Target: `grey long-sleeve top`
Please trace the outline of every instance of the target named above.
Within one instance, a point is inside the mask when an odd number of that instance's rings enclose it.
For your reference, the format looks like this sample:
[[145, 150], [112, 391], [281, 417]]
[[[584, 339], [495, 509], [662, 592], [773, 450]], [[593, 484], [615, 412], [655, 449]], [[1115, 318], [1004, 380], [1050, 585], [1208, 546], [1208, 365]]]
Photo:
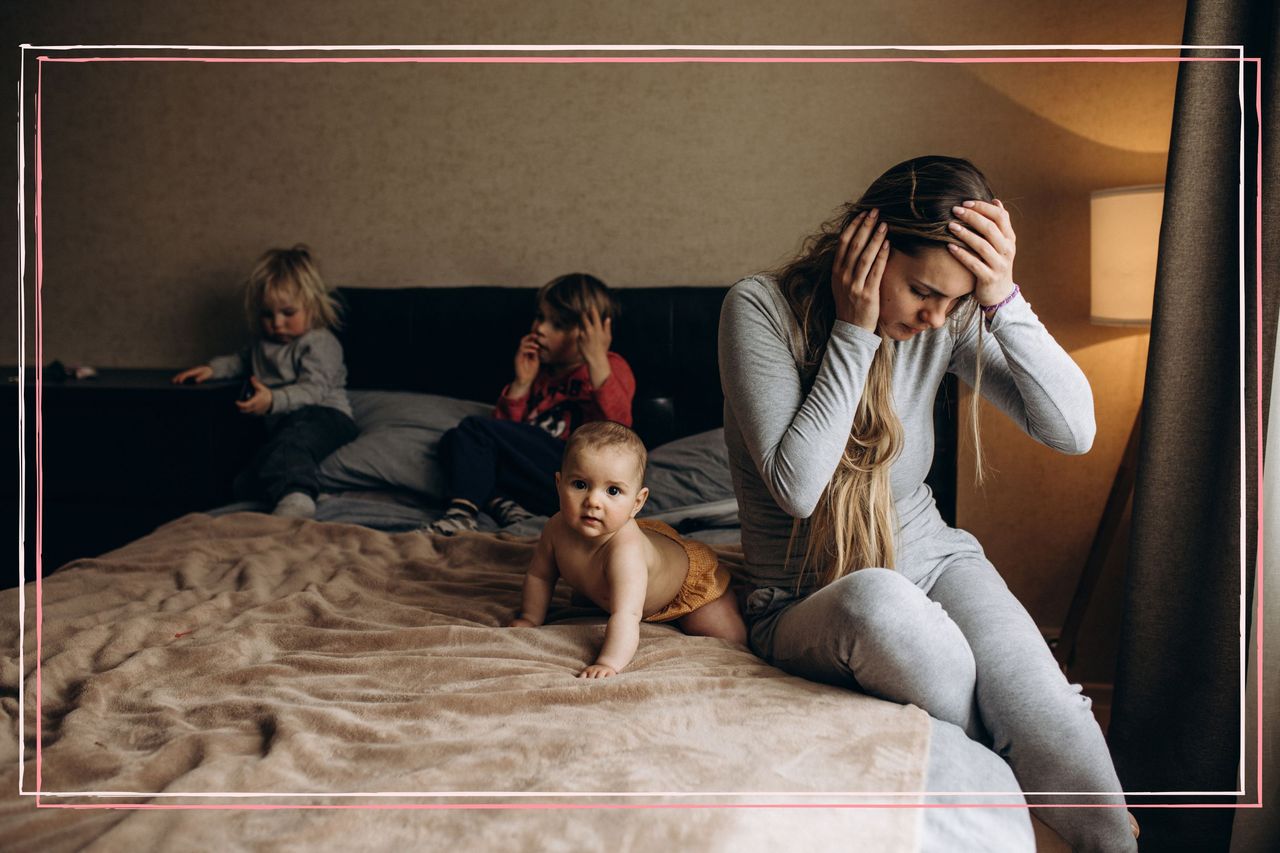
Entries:
[[[793, 587], [805, 542], [798, 535], [790, 572], [785, 566], [793, 519], [811, 516], [837, 465], [846, 444], [873, 358], [880, 346], [896, 346], [892, 391], [895, 410], [903, 425], [905, 444], [890, 473], [899, 522], [898, 551], [945, 528], [925, 480], [934, 454], [932, 407], [944, 373], [951, 372], [973, 387], [979, 320], [958, 333], [951, 323], [903, 342], [885, 342], [863, 328], [837, 320], [810, 389], [805, 390], [796, 358], [802, 347], [800, 330], [773, 279], [757, 276], [739, 281], [725, 296], [719, 330], [719, 362], [725, 398], [725, 434], [741, 523], [746, 578], [754, 587]], [[1020, 294], [994, 314], [983, 337], [981, 394], [1015, 421], [1032, 438], [1062, 452], [1077, 454], [1088, 451], [1095, 431], [1091, 390], [1083, 373], [1051, 336]]]
[[288, 343], [279, 343], [260, 338], [251, 346], [237, 353], [213, 358], [209, 362], [215, 379], [235, 378], [252, 374], [272, 390], [272, 405], [267, 417], [271, 419], [309, 405], [325, 406], [341, 411], [350, 417], [352, 412], [345, 390], [346, 372], [341, 344], [328, 329], [313, 329]]

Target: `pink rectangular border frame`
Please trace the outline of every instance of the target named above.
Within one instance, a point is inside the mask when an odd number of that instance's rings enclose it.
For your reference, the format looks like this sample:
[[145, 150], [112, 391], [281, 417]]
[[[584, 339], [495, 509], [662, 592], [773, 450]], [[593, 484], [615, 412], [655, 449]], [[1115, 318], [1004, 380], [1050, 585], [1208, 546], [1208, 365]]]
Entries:
[[[1256, 148], [1257, 192], [1254, 202], [1256, 208], [1255, 259], [1256, 341], [1255, 366], [1259, 381], [1255, 396], [1258, 451], [1257, 469], [1258, 521], [1256, 554], [1257, 588], [1256, 614], [1257, 684], [1256, 780], [1258, 799], [1257, 803], [1232, 803], [1138, 804], [1123, 806], [1038, 803], [1034, 805], [972, 802], [943, 803], [861, 803], [843, 804], [821, 803], [723, 803], [594, 804], [543, 802], [515, 803], [497, 803], [489, 802], [422, 804], [236, 804], [232, 803], [186, 804], [120, 803], [88, 804], [44, 803], [41, 797], [61, 795], [41, 791], [42, 734], [41, 673], [43, 611], [41, 554], [42, 548], [43, 495], [42, 472], [43, 453], [42, 440], [42, 403], [43, 381], [41, 370], [36, 373], [36, 553], [36, 785], [35, 792], [19, 791], [23, 795], [35, 795], [37, 808], [92, 809], [229, 810], [335, 809], [416, 810], [455, 809], [487, 810], [496, 809], [603, 809], [700, 808], [742, 808], [791, 809], [834, 808], [1039, 808], [1048, 806], [1078, 808], [1179, 808], [1234, 809], [1261, 808], [1263, 716], [1262, 712], [1263, 656], [1263, 586], [1264, 582], [1263, 541], [1264, 519], [1262, 502], [1263, 462], [1262, 455], [1262, 329], [1261, 309], [1262, 293], [1262, 217], [1261, 186], [1262, 174], [1261, 93], [1261, 59], [1253, 57], [1225, 58], [1211, 57], [1109, 56], [1047, 57], [1043, 56], [889, 57], [811, 57], [765, 56], [761, 57], [691, 56], [462, 56], [369, 57], [365, 56], [329, 57], [129, 56], [82, 56], [60, 57], [37, 55], [36, 119], [35, 138], [35, 318], [36, 362], [43, 365], [42, 316], [41, 303], [43, 282], [42, 161], [42, 127], [41, 118], [44, 64], [49, 63], [155, 62], [193, 62], [249, 64], [311, 64], [398, 63], [441, 64], [449, 63], [480, 64], [608, 64], [635, 63], [645, 64], [676, 63], [686, 64], [727, 63], [802, 64], [911, 63], [954, 64], [989, 63], [1061, 63], [1228, 62], [1240, 64], [1242, 76], [1247, 64], [1253, 64], [1255, 73], [1255, 118], [1258, 128]], [[545, 792], [534, 796], [567, 798], [589, 796], [670, 796], [666, 794], [566, 793]], [[35, 48], [23, 45], [23, 65], [25, 70], [26, 50], [62, 50], [99, 49], [89, 46], [70, 48]], [[334, 794], [246, 794], [242, 796], [324, 797]], [[1173, 47], [1207, 50], [1206, 46], [1149, 46], [1127, 46], [1142, 49], [1169, 49]], [[946, 796], [933, 792], [914, 792], [910, 794], [900, 793], [893, 796]], [[449, 797], [457, 794], [417, 794], [407, 793], [394, 796], [414, 797], [427, 796]], [[518, 46], [490, 46], [497, 50], [517, 51], [525, 49]], [[300, 51], [323, 49], [317, 46], [298, 46], [287, 49]], [[830, 792], [812, 792], [805, 796], [838, 796], [842, 794]], [[264, 46], [233, 48], [247, 52], [264, 50]], [[20, 139], [20, 157], [25, 163], [25, 137]], [[193, 797], [216, 797], [228, 794], [182, 794]], [[442, 46], [412, 48], [416, 50], [450, 50]], [[808, 46], [795, 49], [830, 50], [834, 48], [819, 46]], [[591, 50], [593, 46], [576, 46], [560, 50]], [[25, 300], [25, 290], [20, 283], [19, 300]], [[518, 792], [497, 794], [497, 796], [524, 796]], [[752, 45], [732, 49], [751, 52]], [[20, 117], [25, 109], [25, 93], [20, 106]], [[1002, 49], [1028, 49], [1020, 46], [1002, 46]], [[21, 245], [26, 246], [25, 227], [21, 236]], [[25, 374], [19, 373], [20, 388], [25, 382]], [[380, 46], [372, 49], [393, 50], [394, 46]], [[25, 626], [19, 641], [20, 649], [24, 641]], [[949, 47], [948, 50], [964, 50], [964, 47]], [[20, 206], [26, 203], [20, 192]], [[1177, 792], [1160, 792], [1166, 795], [1177, 795]], [[708, 796], [704, 794], [689, 794], [685, 796]], [[895, 49], [879, 45], [877, 49]], [[23, 418], [23, 410], [19, 408], [19, 418]], [[965, 796], [982, 796], [971, 792]], [[20, 743], [20, 765], [23, 749]], [[1228, 796], [1233, 792], [1225, 792], [1220, 796]], [[25, 282], [25, 267], [21, 276]], [[24, 493], [19, 500], [26, 502]], [[1002, 792], [1006, 796], [1015, 792]], [[103, 794], [102, 796], [128, 796]], [[175, 49], [158, 47], [150, 49]], [[1107, 49], [1105, 45], [1095, 49]]]

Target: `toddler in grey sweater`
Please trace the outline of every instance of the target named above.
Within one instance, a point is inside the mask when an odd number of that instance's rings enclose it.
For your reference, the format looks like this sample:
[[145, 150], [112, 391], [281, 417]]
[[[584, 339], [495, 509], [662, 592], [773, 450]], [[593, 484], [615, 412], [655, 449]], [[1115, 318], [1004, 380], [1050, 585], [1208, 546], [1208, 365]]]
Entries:
[[246, 392], [235, 404], [243, 414], [267, 417], [268, 440], [236, 482], [236, 493], [244, 499], [266, 499], [278, 516], [314, 517], [318, 492], [317, 466], [328, 454], [355, 438], [358, 432], [345, 391], [346, 373], [341, 345], [331, 330], [338, 322], [337, 304], [321, 278], [308, 249], [300, 244], [290, 249], [271, 249], [261, 257], [245, 285], [246, 318], [259, 337], [250, 347], [178, 373], [173, 382], [199, 382], [248, 376]]

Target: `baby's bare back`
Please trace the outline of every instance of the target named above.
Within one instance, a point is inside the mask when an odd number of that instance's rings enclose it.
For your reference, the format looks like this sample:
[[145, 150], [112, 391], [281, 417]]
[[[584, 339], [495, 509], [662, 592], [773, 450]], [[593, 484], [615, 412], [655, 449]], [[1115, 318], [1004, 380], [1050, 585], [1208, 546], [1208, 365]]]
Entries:
[[612, 598], [608, 579], [610, 566], [626, 571], [644, 571], [647, 577], [643, 615], [648, 616], [666, 607], [676, 596], [683, 584], [689, 568], [687, 553], [680, 544], [656, 531], [642, 529], [632, 519], [602, 547], [594, 548], [563, 526], [557, 531], [553, 543], [557, 568], [561, 577], [572, 587], [606, 610], [611, 610]]

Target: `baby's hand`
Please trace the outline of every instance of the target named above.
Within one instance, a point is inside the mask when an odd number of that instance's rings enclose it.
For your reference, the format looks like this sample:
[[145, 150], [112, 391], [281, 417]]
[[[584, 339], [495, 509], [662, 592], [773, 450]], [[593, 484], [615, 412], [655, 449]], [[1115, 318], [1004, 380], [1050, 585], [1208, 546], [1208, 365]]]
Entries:
[[213, 377], [213, 369], [207, 365], [201, 365], [183, 371], [175, 375], [171, 381], [176, 384], [183, 383], [189, 381], [193, 382], [197, 384], [204, 382]]
[[617, 671], [607, 665], [597, 663], [588, 666], [577, 675], [578, 678], [587, 678], [591, 679], [604, 678], [618, 675]]
[[517, 616], [510, 621], [507, 625], [507, 627], [538, 627], [536, 624], [522, 616]]
[[273, 399], [271, 390], [266, 386], [255, 376], [250, 376], [249, 379], [254, 389], [255, 393], [245, 401], [236, 401], [235, 405], [243, 414], [258, 415], [263, 415], [270, 411]]

